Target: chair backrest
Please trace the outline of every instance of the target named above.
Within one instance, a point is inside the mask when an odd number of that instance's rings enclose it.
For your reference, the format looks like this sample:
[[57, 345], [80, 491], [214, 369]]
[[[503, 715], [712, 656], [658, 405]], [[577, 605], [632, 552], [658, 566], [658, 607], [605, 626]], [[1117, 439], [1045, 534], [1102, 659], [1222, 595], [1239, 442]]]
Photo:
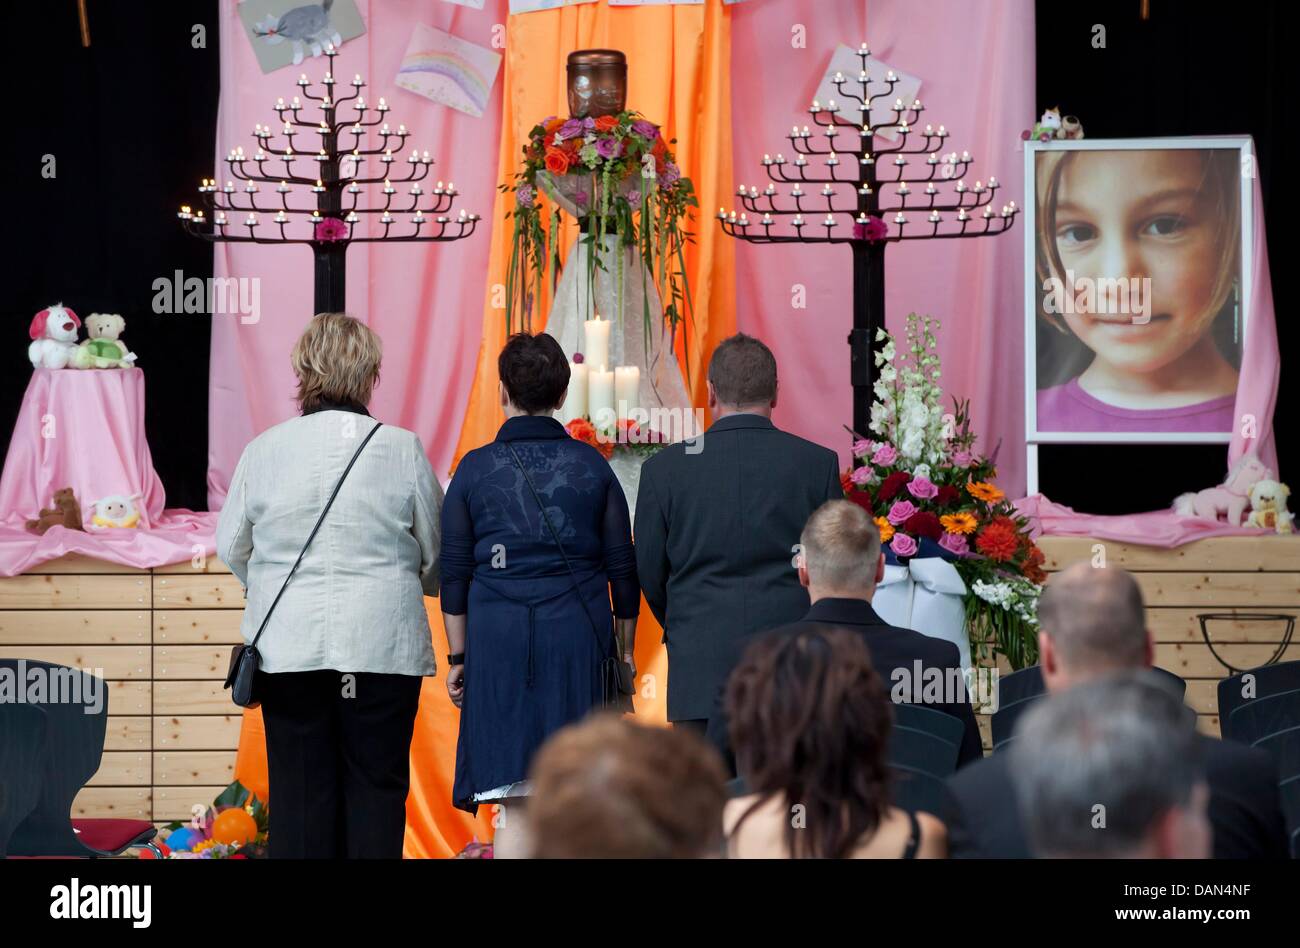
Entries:
[[0, 858], [6, 857], [9, 840], [15, 828], [28, 817], [37, 804], [43, 775], [42, 757], [46, 738], [47, 719], [44, 710], [39, 706], [6, 702], [0, 704]]
[[1271, 736], [1300, 726], [1300, 689], [1249, 700], [1231, 712], [1228, 726], [1235, 740], [1245, 743], [1255, 744]]
[[895, 703], [893, 707], [894, 711], [894, 727], [926, 732], [947, 742], [960, 749], [965, 731], [965, 723], [953, 715], [920, 705]]
[[80, 670], [41, 661], [20, 659], [0, 659], [0, 668], [10, 668], [27, 681], [34, 671], [45, 684], [44, 695], [31, 694], [37, 700], [28, 702], [40, 707], [46, 714], [47, 726], [40, 792], [35, 808], [14, 830], [9, 843], [9, 855], [56, 856], [85, 856], [93, 853], [78, 840], [71, 823], [72, 800], [99, 768], [105, 739], [108, 691], [104, 680]]
[[[1300, 689], [1300, 660], [1269, 665], [1226, 677], [1219, 682], [1217, 692], [1222, 737], [1247, 741], [1231, 731], [1233, 714], [1240, 707], [1253, 701]], [[1244, 675], [1251, 675], [1248, 690]], [[1253, 697], [1248, 698], [1242, 693], [1249, 690]]]
[[887, 759], [889, 764], [912, 771], [919, 771], [941, 780], [955, 772], [960, 747], [928, 731], [895, 726], [890, 735]]
[[945, 781], [926, 772], [891, 763], [890, 767], [893, 775], [892, 800], [894, 805], [908, 812], [926, 812], [941, 818], [947, 810], [947, 805], [950, 798]]
[[[998, 681], [998, 709], [992, 714], [990, 723], [993, 748], [994, 752], [1000, 751], [1014, 737], [1014, 729], [1020, 717], [1035, 701], [1047, 692], [1040, 665], [1034, 665], [1001, 677]], [[1185, 697], [1186, 681], [1175, 673], [1159, 666], [1152, 666], [1151, 670], [1155, 677], [1177, 692], [1180, 699]]]

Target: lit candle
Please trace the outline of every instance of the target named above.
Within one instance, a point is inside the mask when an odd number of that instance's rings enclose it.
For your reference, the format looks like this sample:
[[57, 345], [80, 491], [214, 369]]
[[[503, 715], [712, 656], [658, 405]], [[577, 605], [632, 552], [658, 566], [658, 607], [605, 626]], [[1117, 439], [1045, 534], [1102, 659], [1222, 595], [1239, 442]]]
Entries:
[[609, 353], [610, 321], [601, 319], [597, 313], [595, 319], [584, 321], [584, 361], [591, 366], [604, 368], [609, 362]]
[[606, 370], [604, 363], [593, 363], [593, 368], [589, 371], [588, 382], [588, 417], [598, 430], [609, 431], [614, 428], [618, 416], [615, 410], [614, 372]]
[[578, 363], [570, 362], [570, 380], [565, 400], [559, 411], [559, 419], [563, 424], [567, 424], [574, 419], [587, 416], [588, 377], [589, 367], [586, 363]]
[[639, 408], [639, 396], [640, 370], [638, 366], [619, 366], [614, 368], [614, 396], [619, 420], [623, 420]]

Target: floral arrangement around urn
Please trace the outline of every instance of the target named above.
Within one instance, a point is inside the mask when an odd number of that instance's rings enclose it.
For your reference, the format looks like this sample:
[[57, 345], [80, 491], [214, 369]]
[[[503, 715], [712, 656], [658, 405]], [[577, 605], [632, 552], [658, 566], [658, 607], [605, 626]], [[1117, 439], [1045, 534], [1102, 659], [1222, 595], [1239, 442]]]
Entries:
[[988, 656], [988, 645], [1005, 656], [1015, 670], [1037, 662], [1037, 601], [1045, 578], [1043, 553], [1030, 537], [1028, 522], [994, 483], [996, 458], [978, 455], [970, 426], [968, 402], [954, 401], [953, 410], [945, 413], [935, 332], [939, 321], [911, 313], [906, 320], [906, 350], [900, 358], [894, 337], [878, 330], [875, 358], [878, 373], [870, 425], [874, 438], [857, 438], [852, 449], [858, 465], [841, 476], [847, 497], [870, 512], [877, 525], [888, 557], [904, 562], [918, 556], [939, 556], [952, 562], [967, 586], [966, 616], [973, 654]]
[[[218, 795], [210, 808], [195, 804], [193, 815], [189, 821], [176, 821], [162, 828], [168, 834], [157, 844], [165, 859], [253, 859], [266, 857], [269, 825], [269, 807], [236, 780]], [[155, 858], [149, 850], [141, 850], [140, 858]]]
[[[501, 190], [515, 194], [515, 205], [506, 217], [514, 221], [511, 256], [506, 280], [507, 330], [516, 316], [526, 324], [535, 301], [541, 298], [546, 277], [553, 286], [560, 255], [555, 243], [561, 207], [587, 222], [582, 241], [594, 248], [605, 248], [606, 236], [617, 235], [621, 246], [637, 248], [647, 278], [653, 280], [664, 303], [664, 314], [675, 334], [678, 324], [692, 315], [691, 295], [685, 267], [684, 248], [692, 239], [687, 225], [698, 202], [691, 181], [683, 176], [659, 128], [635, 111], [622, 111], [615, 115], [575, 118], [549, 117], [533, 127], [523, 151], [523, 168]], [[588, 253], [588, 281], [594, 281], [595, 268], [603, 266], [597, 253]], [[552, 201], [550, 227], [543, 227], [543, 190]], [[623, 281], [623, 254], [615, 254], [618, 282]], [[642, 316], [648, 333], [652, 317], [647, 302]]]

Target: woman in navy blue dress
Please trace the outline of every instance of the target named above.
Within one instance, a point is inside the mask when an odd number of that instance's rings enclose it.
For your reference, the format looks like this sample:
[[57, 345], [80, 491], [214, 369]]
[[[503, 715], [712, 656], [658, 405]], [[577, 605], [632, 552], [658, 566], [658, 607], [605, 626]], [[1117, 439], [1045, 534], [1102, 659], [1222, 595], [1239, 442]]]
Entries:
[[[450, 646], [448, 692], [462, 710], [452, 802], [471, 813], [484, 801], [507, 807], [496, 834], [496, 857], [515, 855], [522, 842], [518, 805], [527, 794], [526, 775], [535, 751], [557, 729], [582, 718], [601, 702], [599, 661], [619, 652], [630, 663], [640, 599], [626, 498], [607, 461], [594, 447], [571, 438], [552, 414], [564, 401], [570, 373], [564, 352], [551, 336], [512, 335], [499, 356], [500, 398], [507, 417], [494, 442], [465, 454], [450, 484], [442, 510], [441, 605]], [[547, 509], [545, 518], [528, 478]]]

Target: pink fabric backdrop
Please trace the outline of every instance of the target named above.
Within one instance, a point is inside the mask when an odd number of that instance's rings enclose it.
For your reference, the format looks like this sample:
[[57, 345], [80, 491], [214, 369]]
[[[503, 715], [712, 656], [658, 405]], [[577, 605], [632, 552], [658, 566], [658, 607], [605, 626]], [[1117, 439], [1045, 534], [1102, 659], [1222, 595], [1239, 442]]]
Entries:
[[[451, 244], [355, 244], [348, 252], [347, 311], [368, 323], [384, 339], [385, 357], [371, 412], [385, 421], [417, 432], [439, 477], [446, 480], [472, 380], [479, 341], [492, 220], [484, 220], [475, 236]], [[208, 502], [219, 510], [237, 460], [249, 439], [295, 414], [289, 352], [313, 311], [312, 257], [309, 247], [217, 244], [214, 275], [261, 278], [261, 319], [244, 325], [237, 316], [214, 316], [210, 376]], [[493, 205], [501, 103], [499, 74], [483, 118], [470, 117], [393, 85], [415, 23], [427, 24], [490, 48], [494, 25], [506, 23], [506, 0], [489, 0], [483, 10], [426, 0], [357, 0], [368, 32], [343, 44], [334, 69], [342, 84], [359, 72], [369, 85], [362, 90], [369, 104], [387, 98], [391, 124], [404, 123], [413, 133], [407, 145], [429, 151], [436, 162], [430, 178], [454, 181], [462, 195], [456, 206], [489, 216]], [[227, 178], [223, 155], [239, 144], [249, 151], [255, 123], [274, 123], [276, 97], [290, 97], [301, 72], [317, 82], [325, 71], [325, 57], [263, 75], [240, 24], [235, 2], [224, 2], [221, 19], [221, 102], [218, 123], [216, 176]], [[196, 181], [212, 171], [195, 166]]]
[[[1023, 172], [1019, 133], [1034, 120], [1034, 5], [1032, 0], [951, 0], [850, 2], [818, 0], [765, 0], [732, 7], [735, 182], [762, 185], [762, 154], [789, 150], [785, 136], [792, 124], [810, 124], [806, 112], [835, 45], [867, 43], [876, 58], [920, 78], [926, 121], [948, 126], [950, 149], [970, 151], [975, 159], [971, 179], [996, 176], [1004, 186], [1000, 198], [1022, 202]], [[988, 451], [1000, 440], [999, 483], [1012, 497], [1024, 493], [1023, 410], [1023, 234], [1020, 220], [1005, 237], [907, 242], [887, 248], [887, 327], [898, 332], [908, 312], [929, 313], [944, 322], [939, 348], [949, 393], [971, 399], [975, 424]], [[852, 422], [847, 335], [852, 323], [850, 253], [845, 247], [754, 246], [737, 241], [737, 327], [766, 340], [779, 358], [782, 387], [775, 419], [781, 427], [838, 450], [847, 467], [850, 439], [842, 426]], [[792, 285], [807, 287], [807, 309], [792, 309]], [[792, 27], [806, 27], [807, 49], [791, 49]]]
[[[35, 369], [27, 387], [0, 478], [0, 576], [14, 576], [49, 560], [74, 552], [139, 568], [159, 566], [214, 552], [215, 514], [165, 509], [164, 488], [154, 469], [145, 433], [145, 374], [139, 367], [122, 370]], [[40, 537], [25, 530], [25, 521], [51, 505], [55, 490], [72, 487], [83, 511], [83, 525], [90, 524], [94, 501], [112, 495], [139, 496], [140, 528], [75, 531], [56, 525]]]

